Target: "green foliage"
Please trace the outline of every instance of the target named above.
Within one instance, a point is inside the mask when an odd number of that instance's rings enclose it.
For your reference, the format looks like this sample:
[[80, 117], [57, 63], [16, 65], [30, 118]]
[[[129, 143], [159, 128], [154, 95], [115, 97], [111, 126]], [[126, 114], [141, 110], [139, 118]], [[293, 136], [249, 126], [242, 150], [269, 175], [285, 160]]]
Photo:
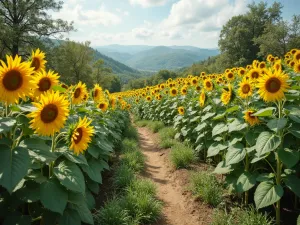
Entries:
[[203, 171], [199, 172], [196, 172], [191, 175], [191, 189], [194, 194], [199, 197], [205, 202], [215, 207], [219, 205], [222, 201], [222, 196], [223, 190], [221, 185], [217, 180], [215, 176], [209, 172]]
[[137, 179], [133, 181], [128, 188], [128, 192], [132, 192], [141, 193], [147, 194], [154, 197], [155, 196], [157, 191], [156, 188], [155, 184], [150, 180], [148, 179]]
[[133, 169], [128, 166], [129, 165], [124, 164], [120, 164], [120, 166], [116, 168], [112, 180], [113, 178], [113, 186], [118, 189], [124, 189], [128, 187], [132, 181], [134, 178], [135, 180], [135, 175]]
[[134, 140], [126, 138], [122, 141], [122, 151], [125, 152], [137, 151], [138, 149], [138, 143]]
[[176, 131], [173, 127], [166, 127], [162, 128], [159, 132], [159, 136], [161, 140], [168, 139], [174, 139], [175, 136], [177, 132]]
[[271, 225], [273, 224], [273, 220], [271, 220], [265, 213], [265, 215], [260, 213], [253, 208], [251, 206], [250, 209], [247, 209], [233, 208], [231, 212], [227, 213], [222, 210], [216, 210], [213, 215], [213, 221], [210, 225]]
[[172, 139], [161, 139], [159, 143], [159, 147], [164, 149], [169, 148], [170, 148], [176, 144], [177, 142], [176, 140]]
[[136, 121], [136, 125], [139, 127], [146, 127], [148, 125], [149, 121], [145, 120], [138, 120], [140, 121]]
[[138, 133], [137, 129], [134, 126], [130, 125], [129, 125], [124, 132], [124, 137], [130, 139], [134, 139], [132, 140], [138, 141], [139, 136]]
[[188, 166], [196, 160], [196, 158], [193, 149], [183, 144], [178, 142], [171, 148], [170, 157], [171, 163], [177, 168], [185, 168], [190, 167]]
[[143, 171], [144, 168], [145, 158], [142, 152], [138, 150], [134, 151], [126, 151], [121, 160], [121, 163], [126, 165], [130, 168], [135, 172], [139, 172]]
[[164, 127], [164, 123], [160, 121], [149, 121], [147, 125], [147, 127], [148, 127], [150, 128], [152, 132], [156, 133]]

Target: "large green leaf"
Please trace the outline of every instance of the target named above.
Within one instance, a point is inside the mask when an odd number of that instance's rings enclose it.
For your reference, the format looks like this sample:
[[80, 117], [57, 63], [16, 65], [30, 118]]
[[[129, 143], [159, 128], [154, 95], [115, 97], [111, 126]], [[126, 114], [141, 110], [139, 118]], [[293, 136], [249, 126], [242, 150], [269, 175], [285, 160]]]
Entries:
[[7, 189], [11, 194], [15, 187], [27, 173], [30, 163], [30, 158], [28, 152], [28, 150], [24, 148], [18, 147], [12, 150], [7, 146], [5, 145], [0, 145], [0, 185], [1, 185]]
[[62, 184], [68, 189], [76, 192], [85, 193], [85, 184], [84, 177], [80, 169], [75, 163], [68, 161], [62, 161], [58, 166], [54, 168], [54, 173], [56, 177], [60, 180], [61, 184]]
[[213, 143], [209, 148], [208, 150], [207, 157], [211, 157], [216, 155], [219, 154], [220, 151], [227, 149], [228, 146], [221, 144], [217, 143]]
[[229, 147], [225, 157], [226, 165], [230, 165], [238, 163], [244, 159], [246, 155], [246, 150], [244, 148], [243, 144], [239, 143], [237, 143], [234, 145]]
[[233, 170], [230, 165], [228, 166], [229, 165], [225, 165], [225, 161], [221, 161], [217, 166], [214, 171], [213, 173], [220, 174], [226, 174], [232, 172], [230, 171], [234, 171]]
[[269, 129], [277, 133], [277, 132], [281, 130], [285, 127], [287, 123], [287, 119], [285, 118], [282, 118], [278, 119], [273, 119], [268, 122], [267, 125]]
[[50, 146], [45, 143], [45, 141], [39, 138], [30, 138], [23, 140], [20, 144], [20, 146], [30, 149], [32, 149], [48, 151], [50, 152]]
[[278, 155], [280, 159], [284, 164], [287, 168], [291, 168], [297, 164], [299, 160], [300, 155], [299, 151], [295, 151], [287, 148], [282, 148], [278, 150]]
[[81, 154], [77, 155], [75, 155], [73, 151], [69, 150], [68, 146], [63, 148], [59, 149], [68, 160], [77, 164], [82, 164], [87, 165], [86, 157], [85, 156]]
[[273, 173], [262, 173], [264, 174], [259, 174], [261, 175], [257, 176], [256, 180], [260, 182], [267, 181], [271, 181], [275, 176], [275, 174]]
[[238, 106], [234, 106], [226, 110], [227, 113], [231, 113], [236, 111], [239, 110], [239, 106], [237, 105]]
[[300, 124], [295, 124], [295, 123], [291, 126], [293, 127], [288, 128], [288, 131], [293, 135], [298, 138], [300, 138]]
[[287, 187], [292, 191], [299, 197], [300, 197], [300, 180], [297, 176], [293, 175], [287, 175], [284, 179], [284, 181]]
[[31, 217], [28, 215], [23, 215], [19, 212], [15, 211], [16, 212], [11, 212], [7, 215], [6, 216], [4, 222], [3, 220], [3, 225], [31, 225]]
[[228, 131], [228, 128], [226, 123], [221, 123], [217, 124], [213, 129], [212, 132], [212, 136], [215, 136], [225, 132]]
[[240, 132], [244, 130], [244, 129], [248, 127], [248, 124], [243, 121], [240, 120], [235, 118], [229, 125], [229, 133], [234, 132], [232, 131], [236, 131]]
[[32, 181], [27, 181], [24, 186], [16, 191], [16, 196], [21, 200], [28, 203], [36, 202], [36, 201], [40, 200], [40, 184], [37, 183]]
[[59, 221], [59, 225], [81, 225], [81, 219], [77, 211], [73, 209], [69, 208], [67, 208], [64, 212], [63, 216], [61, 217]]
[[200, 123], [195, 129], [195, 131], [199, 132], [206, 128], [207, 127], [207, 123]]
[[16, 119], [12, 118], [0, 118], [0, 134], [2, 133], [11, 131], [11, 130], [16, 123], [17, 122]]
[[280, 200], [283, 195], [284, 192], [282, 187], [279, 185], [275, 185], [274, 183], [270, 182], [263, 182], [259, 184], [256, 190], [254, 195], [254, 199], [256, 206], [257, 209], [263, 208], [273, 204]]
[[257, 139], [256, 144], [256, 150], [257, 152], [259, 157], [265, 154], [274, 150], [279, 146], [281, 142], [280, 137], [279, 137], [276, 135], [269, 132], [262, 132]]
[[99, 186], [100, 185], [96, 182], [92, 180], [88, 179], [87, 180], [87, 185], [88, 189], [92, 191], [94, 194], [98, 194], [100, 189]]
[[98, 160], [91, 158], [93, 159], [88, 160], [88, 166], [86, 165], [81, 165], [81, 167], [86, 174], [87, 172], [87, 174], [90, 178], [92, 180], [99, 183], [102, 183], [102, 179], [101, 172], [103, 171], [103, 167], [100, 160], [99, 162]]
[[212, 112], [213, 113], [209, 112], [207, 113], [201, 118], [201, 122], [202, 122], [214, 116], [216, 113]]
[[270, 107], [260, 110], [253, 114], [253, 116], [264, 117], [269, 117], [273, 115], [273, 110], [276, 108], [272, 107]]
[[251, 188], [255, 186], [256, 182], [256, 180], [257, 174], [252, 174], [248, 172], [245, 172], [241, 174], [237, 181], [236, 186], [236, 190], [238, 193], [242, 193], [247, 191], [251, 189]]
[[300, 225], [300, 216], [299, 214], [297, 221], [297, 225]]
[[45, 208], [46, 208], [54, 212], [60, 213], [62, 216], [66, 207], [68, 198], [68, 193], [65, 189], [56, 179], [52, 178], [49, 180], [41, 185], [41, 189], [40, 193], [41, 197], [41, 201]]

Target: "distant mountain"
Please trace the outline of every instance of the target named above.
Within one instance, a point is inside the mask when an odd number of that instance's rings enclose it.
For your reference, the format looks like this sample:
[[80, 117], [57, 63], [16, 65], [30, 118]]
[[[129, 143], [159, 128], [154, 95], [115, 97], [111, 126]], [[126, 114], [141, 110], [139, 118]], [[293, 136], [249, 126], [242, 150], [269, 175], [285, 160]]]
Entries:
[[108, 56], [129, 66], [139, 70], [148, 71], [157, 71], [163, 69], [176, 69], [189, 66], [196, 62], [206, 59], [211, 56], [219, 55], [219, 51], [216, 49], [203, 49], [191, 46], [146, 46], [138, 45], [132, 46], [112, 45], [108, 45], [110, 46], [96, 47], [100, 52]]

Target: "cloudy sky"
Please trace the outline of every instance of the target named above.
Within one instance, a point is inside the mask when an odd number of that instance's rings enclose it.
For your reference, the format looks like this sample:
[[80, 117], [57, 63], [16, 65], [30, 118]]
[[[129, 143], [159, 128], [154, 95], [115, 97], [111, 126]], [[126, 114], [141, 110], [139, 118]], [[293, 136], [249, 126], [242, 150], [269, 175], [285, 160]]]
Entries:
[[[222, 27], [232, 16], [242, 14], [247, 10], [246, 6], [254, 0], [64, 0], [63, 10], [51, 13], [54, 18], [60, 18], [69, 21], [73, 21], [77, 32], [70, 33], [68, 37], [73, 40], [82, 42], [87, 40], [91, 42], [92, 46], [100, 46], [112, 44], [133, 45], [191, 45], [204, 48], [216, 48], [220, 31]], [[280, 0], [284, 6], [283, 12], [283, 16], [286, 20], [290, 19], [293, 14], [300, 14], [299, 0]], [[264, 0], [271, 4], [275, 0]]]

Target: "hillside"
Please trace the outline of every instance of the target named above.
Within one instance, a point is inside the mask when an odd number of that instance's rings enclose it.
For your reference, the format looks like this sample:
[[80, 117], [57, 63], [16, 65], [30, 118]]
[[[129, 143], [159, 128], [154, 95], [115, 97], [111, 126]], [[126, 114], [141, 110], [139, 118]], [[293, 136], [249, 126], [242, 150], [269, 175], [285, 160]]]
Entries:
[[201, 49], [196, 47], [190, 46], [149, 46], [132, 46], [110, 45], [111, 46], [97, 47], [95, 48], [99, 50], [104, 54], [112, 58], [138, 70], [151, 71], [157, 71], [163, 69], [169, 69], [173, 70], [192, 65], [194, 63], [208, 58], [208, 57], [217, 55], [219, 51], [215, 49]]

